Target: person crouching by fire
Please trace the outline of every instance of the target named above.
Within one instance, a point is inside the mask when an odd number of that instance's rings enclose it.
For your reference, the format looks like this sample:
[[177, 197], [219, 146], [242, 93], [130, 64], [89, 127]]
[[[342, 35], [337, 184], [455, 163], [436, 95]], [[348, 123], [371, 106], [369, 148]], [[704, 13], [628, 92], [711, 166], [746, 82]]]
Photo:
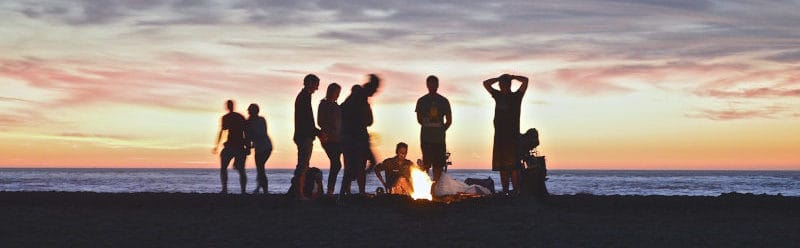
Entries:
[[[408, 144], [401, 142], [396, 145], [396, 156], [386, 159], [382, 162], [376, 165], [374, 171], [377, 177], [387, 191], [387, 193], [409, 195], [413, 190], [410, 181], [410, 167], [414, 166], [412, 161], [406, 159], [408, 151]], [[386, 176], [385, 178], [381, 175], [381, 171], [384, 171]]]

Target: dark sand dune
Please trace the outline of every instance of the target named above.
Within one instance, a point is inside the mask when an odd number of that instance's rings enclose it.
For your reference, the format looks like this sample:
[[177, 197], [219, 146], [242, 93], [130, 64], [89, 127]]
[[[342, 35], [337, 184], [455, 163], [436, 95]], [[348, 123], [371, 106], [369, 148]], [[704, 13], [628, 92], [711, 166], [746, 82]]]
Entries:
[[228, 247], [345, 246], [349, 247], [376, 246], [403, 247], [416, 246], [477, 247], [509, 245], [517, 247], [558, 247], [562, 246], [647, 247], [711, 246], [716, 247], [796, 247], [800, 242], [800, 197], [791, 197], [729, 194], [718, 197], [653, 196], [554, 196], [545, 202], [528, 199], [515, 199], [495, 197], [466, 199], [449, 203], [441, 202], [416, 201], [403, 197], [350, 198], [340, 207], [332, 198], [313, 201], [286, 200], [283, 196], [149, 193], [119, 194], [46, 192], [0, 192], [0, 244], [4, 247], [83, 247], [92, 246], [115, 247]]

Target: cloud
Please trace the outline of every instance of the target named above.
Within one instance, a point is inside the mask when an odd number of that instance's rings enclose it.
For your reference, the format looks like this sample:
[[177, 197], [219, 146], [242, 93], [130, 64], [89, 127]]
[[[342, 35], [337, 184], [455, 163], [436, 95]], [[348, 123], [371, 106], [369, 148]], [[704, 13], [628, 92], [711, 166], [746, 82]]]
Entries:
[[769, 119], [778, 118], [780, 114], [784, 113], [787, 109], [787, 108], [779, 106], [771, 106], [758, 109], [740, 110], [736, 109], [720, 110], [716, 110], [704, 109], [694, 113], [685, 115], [688, 117], [693, 118], [708, 119], [718, 121], [725, 121], [746, 119], [759, 118], [765, 118]]
[[131, 140], [135, 140], [136, 138], [131, 136], [121, 135], [103, 134], [89, 133], [69, 132], [66, 132], [62, 133], [54, 134], [57, 136], [69, 138], [94, 138], [114, 140], [127, 141]]
[[789, 51], [777, 53], [766, 57], [764, 57], [764, 59], [778, 62], [789, 63], [800, 63], [800, 50], [795, 50], [797, 51]]
[[760, 88], [754, 88], [738, 91], [710, 90], [704, 92], [700, 92], [699, 95], [708, 96], [719, 98], [756, 98], [779, 97], [800, 97], [800, 89], [790, 89], [792, 90], [784, 89]]
[[259, 93], [266, 89], [273, 91], [288, 90], [288, 78], [281, 76], [251, 73], [247, 72], [227, 73], [224, 68], [225, 63], [216, 59], [180, 53], [167, 53], [162, 55], [158, 65], [140, 65], [135, 62], [108, 61], [104, 62], [30, 59], [14, 60], [0, 60], [0, 76], [26, 82], [29, 86], [49, 91], [57, 91], [61, 97], [50, 99], [39, 99], [37, 105], [46, 108], [75, 106], [103, 102], [118, 102], [161, 107], [192, 111], [207, 111], [206, 102], [218, 95], [239, 95], [244, 92]]

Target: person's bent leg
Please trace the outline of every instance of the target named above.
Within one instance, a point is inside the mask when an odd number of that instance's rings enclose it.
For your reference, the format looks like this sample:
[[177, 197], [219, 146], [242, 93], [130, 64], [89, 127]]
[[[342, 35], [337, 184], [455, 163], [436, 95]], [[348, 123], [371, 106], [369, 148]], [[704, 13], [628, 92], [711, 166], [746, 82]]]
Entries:
[[519, 193], [520, 189], [520, 184], [519, 177], [520, 171], [519, 169], [515, 169], [511, 171], [511, 182], [513, 187], [513, 191], [515, 194]]
[[500, 170], [500, 175], [502, 190], [503, 193], [508, 193], [509, 191], [509, 179], [510, 175], [509, 171], [505, 170], [501, 171]]
[[223, 149], [220, 153], [220, 177], [222, 189], [222, 193], [227, 193], [227, 185], [228, 177], [227, 168], [230, 162], [233, 158], [233, 157], [228, 149], [223, 148]]
[[334, 192], [335, 186], [339, 172], [342, 166], [340, 156], [341, 158], [342, 152], [341, 145], [338, 143], [328, 143], [322, 145], [330, 161], [329, 174], [327, 186], [327, 194], [331, 196]]
[[236, 155], [234, 159], [234, 166], [236, 170], [237, 170], [239, 174], [240, 184], [241, 193], [246, 195], [246, 190], [247, 178], [245, 168], [245, 164], [246, 156], [244, 152], [245, 151], [243, 151]]

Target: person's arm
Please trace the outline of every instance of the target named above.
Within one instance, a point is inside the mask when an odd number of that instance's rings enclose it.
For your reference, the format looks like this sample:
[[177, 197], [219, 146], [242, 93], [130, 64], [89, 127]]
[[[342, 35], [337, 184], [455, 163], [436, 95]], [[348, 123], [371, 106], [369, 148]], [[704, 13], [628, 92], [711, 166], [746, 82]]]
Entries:
[[516, 76], [512, 76], [512, 78], [521, 82], [522, 83], [517, 92], [517, 93], [521, 93], [524, 97], [525, 92], [527, 91], [529, 80], [528, 78], [523, 76], [515, 75]]
[[448, 108], [447, 111], [444, 116], [444, 127], [447, 131], [452, 124], [452, 112], [450, 108], [449, 102], [447, 103]]
[[373, 124], [374, 120], [373, 113], [370, 105], [369, 102], [366, 106], [365, 111], [367, 112], [365, 122], [366, 120], [365, 126], [370, 126]]
[[212, 154], [217, 154], [219, 146], [219, 144], [221, 140], [223, 130], [221, 129], [220, 129], [214, 146], [212, 149]]
[[388, 190], [386, 183], [381, 173], [383, 165], [383, 163], [381, 163], [376, 165], [374, 171], [376, 175], [376, 176], [384, 187], [384, 189]]
[[324, 102], [324, 101], [319, 104], [317, 109], [318, 109], [317, 123], [319, 127], [323, 130], [329, 129], [332, 125], [331, 115], [330, 111]]
[[498, 82], [499, 82], [499, 77], [497, 78], [492, 78], [488, 79], [483, 82], [483, 85], [487, 92], [491, 93], [490, 94], [498, 90], [496, 90], [492, 88], [492, 85]]
[[220, 125], [220, 127], [216, 140], [215, 144], [214, 142], [214, 146], [212, 149], [212, 154], [217, 154], [221, 139], [223, 131], [225, 127], [224, 126], [222, 122]]

